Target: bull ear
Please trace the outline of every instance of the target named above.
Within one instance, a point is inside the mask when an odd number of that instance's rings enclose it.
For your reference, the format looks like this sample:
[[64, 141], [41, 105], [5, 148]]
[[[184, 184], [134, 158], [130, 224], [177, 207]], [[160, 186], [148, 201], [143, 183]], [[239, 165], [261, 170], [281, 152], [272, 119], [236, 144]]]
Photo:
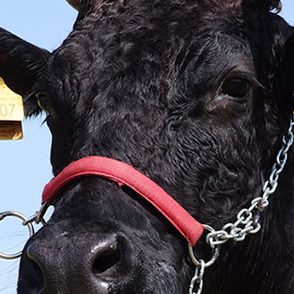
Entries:
[[[35, 83], [39, 78], [50, 57], [50, 53], [25, 41], [9, 32], [1, 28], [0, 29], [0, 77], [2, 77], [7, 85], [14, 91], [24, 97], [32, 93]], [[29, 110], [27, 113], [32, 113], [37, 106], [32, 104], [37, 102], [27, 101], [25, 104]]]
[[275, 82], [275, 91], [279, 97], [278, 101], [280, 108], [287, 113], [292, 113], [294, 109], [294, 33], [287, 41], [283, 49], [281, 61], [278, 68], [274, 82]]

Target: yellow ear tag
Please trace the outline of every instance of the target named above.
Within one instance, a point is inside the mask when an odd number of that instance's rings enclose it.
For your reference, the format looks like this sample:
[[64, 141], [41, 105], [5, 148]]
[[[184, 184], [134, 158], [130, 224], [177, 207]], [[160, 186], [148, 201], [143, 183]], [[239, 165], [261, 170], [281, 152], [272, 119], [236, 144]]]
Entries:
[[22, 121], [24, 118], [24, 109], [22, 99], [22, 97], [11, 90], [7, 86], [2, 78], [0, 78], [0, 140], [18, 140], [23, 138]]

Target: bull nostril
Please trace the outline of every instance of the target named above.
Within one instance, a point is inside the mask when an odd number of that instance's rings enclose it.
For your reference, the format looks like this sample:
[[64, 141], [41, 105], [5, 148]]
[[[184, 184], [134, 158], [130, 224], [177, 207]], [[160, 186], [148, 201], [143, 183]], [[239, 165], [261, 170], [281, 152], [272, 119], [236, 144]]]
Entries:
[[95, 275], [98, 275], [103, 273], [112, 268], [120, 261], [121, 255], [119, 250], [118, 245], [116, 240], [114, 240], [110, 242], [101, 243], [103, 244], [98, 245], [95, 251], [96, 254], [92, 265], [92, 270]]

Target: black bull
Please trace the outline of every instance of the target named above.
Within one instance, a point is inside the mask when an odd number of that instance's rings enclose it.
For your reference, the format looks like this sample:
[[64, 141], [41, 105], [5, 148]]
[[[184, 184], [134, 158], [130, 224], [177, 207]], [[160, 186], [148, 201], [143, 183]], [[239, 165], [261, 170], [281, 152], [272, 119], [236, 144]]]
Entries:
[[[261, 194], [262, 184], [269, 174], [294, 106], [294, 29], [276, 14], [269, 11], [280, 9], [279, 0], [201, 0], [197, 1], [169, 0], [86, 0], [70, 2], [80, 11], [73, 31], [59, 48], [51, 53], [30, 44], [0, 28], [0, 74], [12, 89], [23, 96], [27, 116], [37, 115], [44, 109], [47, 113], [47, 122], [52, 134], [51, 160], [55, 176], [72, 161], [91, 155], [105, 156], [129, 163], [159, 184], [196, 218], [203, 223], [219, 228], [234, 219], [239, 210]], [[19, 274], [18, 293], [28, 294], [143, 293], [187, 293], [194, 269], [187, 252], [186, 242], [156, 211], [130, 191], [105, 180], [94, 177], [86, 177], [70, 183], [55, 202], [55, 211], [48, 223], [28, 241], [22, 257]], [[270, 206], [262, 215], [262, 231], [240, 243], [231, 242], [225, 245], [216, 264], [205, 272], [203, 293], [216, 294], [294, 294], [294, 183], [293, 176], [294, 160], [292, 152]], [[206, 256], [207, 247], [203, 239], [196, 248], [200, 256]]]

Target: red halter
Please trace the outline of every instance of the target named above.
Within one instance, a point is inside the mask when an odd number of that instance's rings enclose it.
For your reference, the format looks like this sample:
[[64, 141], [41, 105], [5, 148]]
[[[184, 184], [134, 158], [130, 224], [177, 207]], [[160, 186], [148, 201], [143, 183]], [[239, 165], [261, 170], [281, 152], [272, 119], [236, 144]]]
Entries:
[[169, 221], [185, 238], [191, 246], [194, 246], [201, 236], [204, 230], [203, 225], [197, 221], [179, 204], [166, 192], [158, 185], [133, 167], [125, 163], [105, 157], [91, 156], [76, 161], [70, 164], [66, 167], [54, 178], [45, 186], [42, 197], [43, 208], [49, 206], [62, 188], [71, 181], [80, 177], [93, 175], [105, 178], [116, 182], [121, 186], [125, 185], [133, 190], [151, 204], [166, 217]]

